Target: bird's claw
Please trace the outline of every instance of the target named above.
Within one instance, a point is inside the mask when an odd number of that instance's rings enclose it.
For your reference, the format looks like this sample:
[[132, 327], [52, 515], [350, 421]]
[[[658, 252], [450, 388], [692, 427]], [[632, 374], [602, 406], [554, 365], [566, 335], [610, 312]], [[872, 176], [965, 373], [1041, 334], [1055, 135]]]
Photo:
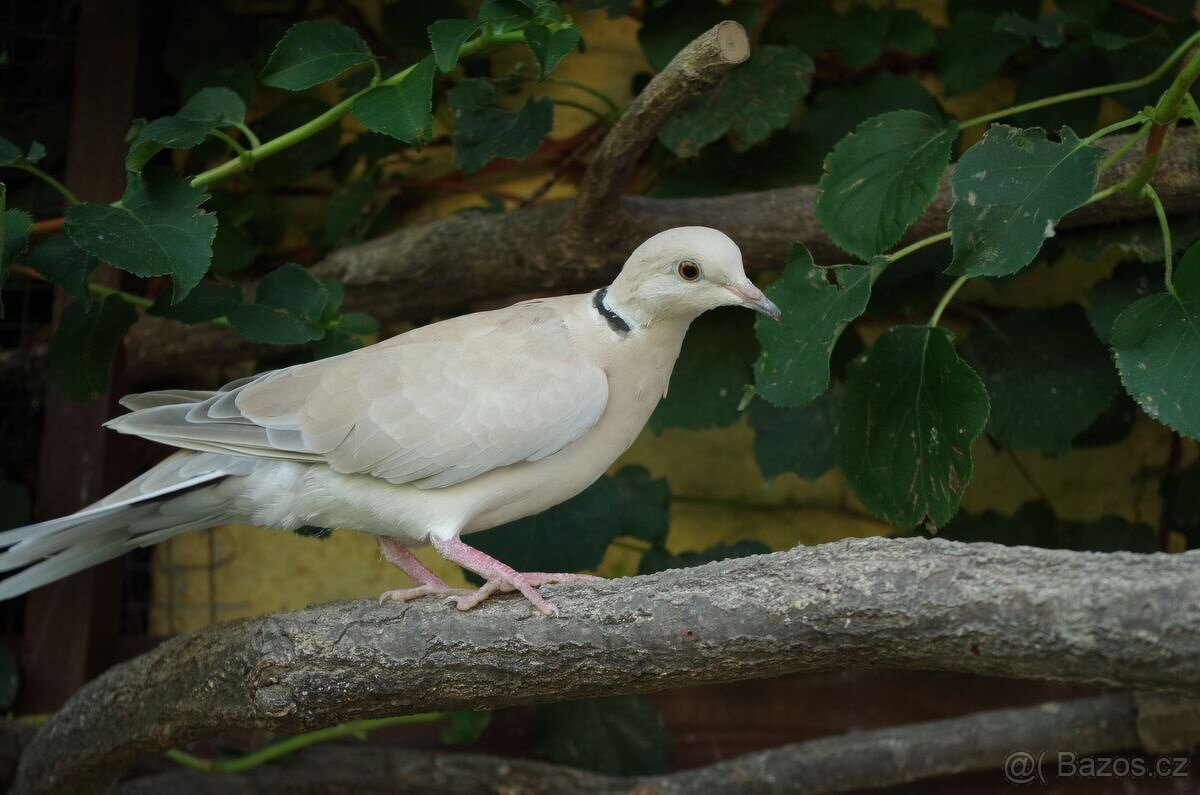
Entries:
[[406, 602], [424, 596], [434, 594], [469, 594], [473, 592], [468, 589], [461, 589], [427, 584], [411, 588], [390, 590], [381, 594], [378, 601], [380, 605], [390, 601], [395, 602]]

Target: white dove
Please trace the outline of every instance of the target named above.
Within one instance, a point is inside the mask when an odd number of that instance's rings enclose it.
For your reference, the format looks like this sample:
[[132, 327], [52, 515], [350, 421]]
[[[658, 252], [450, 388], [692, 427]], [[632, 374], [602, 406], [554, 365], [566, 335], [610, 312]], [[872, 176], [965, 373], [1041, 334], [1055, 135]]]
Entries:
[[[547, 616], [557, 611], [535, 588], [543, 584], [581, 578], [575, 574], [521, 573], [463, 542], [460, 537], [537, 513], [576, 495], [597, 479], [634, 441], [666, 389], [689, 324], [708, 309], [729, 305], [749, 307], [778, 320], [781, 312], [745, 275], [739, 248], [720, 230], [683, 226], [655, 235], [634, 250], [611, 286], [589, 293], [539, 299], [434, 323], [347, 354], [251, 376], [213, 391], [168, 390], [127, 396], [121, 403], [132, 412], [110, 421], [107, 427], [183, 449], [100, 501], [72, 515], [0, 533], [0, 572], [28, 567], [0, 582], [0, 598], [12, 597], [98, 563], [190, 530], [235, 522], [291, 530], [308, 525], [349, 528], [379, 536], [383, 556], [418, 582], [416, 587], [384, 593], [381, 602], [444, 593], [466, 611], [496, 592], [518, 590]], [[442, 557], [486, 579], [477, 591], [451, 589], [413, 556], [408, 547], [430, 543]]]

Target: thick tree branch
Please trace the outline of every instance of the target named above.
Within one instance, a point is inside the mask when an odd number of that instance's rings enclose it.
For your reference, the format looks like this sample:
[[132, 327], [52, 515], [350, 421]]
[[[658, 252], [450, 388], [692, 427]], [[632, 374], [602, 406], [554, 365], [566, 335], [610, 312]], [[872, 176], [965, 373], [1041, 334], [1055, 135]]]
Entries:
[[1153, 689], [1200, 690], [1200, 553], [1169, 555], [1101, 554], [916, 539], [857, 539], [600, 584], [547, 589], [564, 617], [543, 620], [521, 599], [495, 599], [470, 613], [458, 614], [436, 599], [383, 607], [372, 602], [338, 603], [219, 626], [180, 636], [98, 678], [77, 694], [37, 735], [20, 762], [18, 793], [93, 792], [138, 759], [236, 725], [302, 731], [351, 719], [435, 710], [497, 707], [812, 671], [872, 667], [944, 670]]
[[649, 82], [599, 146], [580, 184], [571, 212], [572, 228], [586, 238], [589, 231], [611, 228], [604, 217], [621, 211], [619, 195], [623, 183], [645, 150], [654, 140], [663, 124], [694, 97], [715, 85], [730, 69], [750, 58], [750, 44], [745, 29], [737, 22], [725, 21], [704, 33], [681, 50], [664, 69]]
[[1173, 744], [1161, 745], [1155, 738], [1164, 724], [1175, 730], [1185, 709], [1174, 699], [1171, 719], [1160, 713], [1161, 697], [1149, 696], [1154, 707], [1143, 709], [1144, 697], [1121, 693], [1088, 698], [1050, 702], [1031, 707], [986, 711], [963, 717], [835, 736], [752, 753], [693, 770], [653, 777], [617, 778], [539, 762], [471, 754], [415, 751], [369, 746], [330, 747], [312, 750], [284, 765], [264, 767], [243, 775], [222, 777], [182, 770], [130, 781], [119, 787], [119, 795], [149, 795], [168, 792], [178, 795], [310, 795], [332, 792], [389, 795], [473, 795], [480, 792], [518, 792], [528, 795], [570, 792], [582, 795], [741, 795], [772, 794], [820, 795], [883, 787], [966, 772], [1000, 768], [1011, 752], [1024, 750], [1036, 759], [1045, 751], [1042, 774], [1053, 779], [1058, 750], [1079, 756], [1136, 749], [1163, 754], [1184, 749], [1200, 739], [1200, 713], [1191, 712], [1188, 734], [1175, 734]]
[[[628, 196], [620, 200], [620, 209], [598, 215], [582, 234], [572, 222], [572, 201], [553, 202], [500, 214], [458, 215], [425, 224], [403, 228], [366, 243], [332, 252], [314, 271], [319, 277], [335, 277], [346, 282], [346, 308], [371, 313], [386, 322], [426, 317], [458, 310], [474, 302], [531, 292], [567, 292], [591, 289], [611, 280], [630, 251], [647, 236], [677, 225], [705, 225], [723, 229], [740, 244], [750, 272], [780, 267], [792, 242], [804, 241], [819, 262], [831, 263], [847, 259], [824, 234], [813, 214], [816, 186], [797, 187], [708, 198], [668, 199]], [[171, 321], [146, 317], [133, 328], [128, 348], [127, 368], [134, 378], [147, 379], [255, 357], [268, 349], [250, 346], [225, 329], [197, 326], [182, 335]], [[1158, 174], [1152, 182], [1171, 215], [1200, 210], [1200, 172], [1195, 155], [1200, 139], [1194, 127], [1175, 131], [1164, 151]], [[1069, 214], [1058, 227], [1064, 229], [1104, 225], [1153, 217], [1151, 205], [1117, 195]], [[942, 179], [936, 198], [905, 237], [912, 240], [945, 230], [953, 198], [949, 182], [953, 167]], [[1104, 175], [1102, 187], [1127, 178], [1136, 168], [1141, 152], [1131, 152]], [[1098, 144], [1111, 150], [1123, 143], [1125, 136], [1114, 136]], [[627, 151], [607, 141], [601, 146]]]

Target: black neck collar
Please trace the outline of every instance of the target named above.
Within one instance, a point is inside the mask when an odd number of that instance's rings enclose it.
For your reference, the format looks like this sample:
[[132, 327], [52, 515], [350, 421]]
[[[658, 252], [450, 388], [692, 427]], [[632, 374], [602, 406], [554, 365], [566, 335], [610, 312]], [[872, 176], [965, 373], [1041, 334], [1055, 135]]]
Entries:
[[601, 315], [610, 327], [619, 334], [626, 334], [631, 331], [631, 327], [627, 321], [606, 305], [605, 300], [608, 288], [604, 287], [594, 293], [592, 303], [597, 312]]

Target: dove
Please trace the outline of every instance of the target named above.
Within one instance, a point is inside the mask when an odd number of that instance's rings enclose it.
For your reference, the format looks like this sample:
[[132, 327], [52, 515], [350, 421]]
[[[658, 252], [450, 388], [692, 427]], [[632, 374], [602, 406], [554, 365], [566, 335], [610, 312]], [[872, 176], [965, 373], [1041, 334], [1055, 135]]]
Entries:
[[[307, 526], [346, 528], [378, 536], [383, 557], [415, 580], [415, 586], [385, 592], [380, 601], [400, 601], [440, 594], [466, 611], [498, 592], [518, 591], [546, 616], [558, 611], [537, 589], [542, 585], [588, 578], [572, 573], [521, 573], [464, 542], [462, 537], [532, 515], [571, 498], [599, 478], [634, 441], [664, 394], [690, 322], [711, 308], [745, 306], [779, 321], [782, 312], [745, 275], [740, 249], [725, 233], [706, 227], [680, 227], [653, 235], [634, 250], [611, 285], [589, 293], [543, 298], [436, 322], [348, 353], [236, 380], [215, 391], [174, 389], [131, 395], [120, 401], [130, 411], [105, 426], [180, 449], [136, 479], [78, 513], [0, 533], [0, 573], [23, 569], [0, 581], [0, 598], [10, 598], [106, 560], [188, 531], [233, 523], [292, 530]], [[449, 587], [413, 555], [410, 548], [428, 544], [444, 558], [482, 577], [485, 584], [471, 591]], [[560, 543], [571, 544], [571, 528], [563, 528]]]

